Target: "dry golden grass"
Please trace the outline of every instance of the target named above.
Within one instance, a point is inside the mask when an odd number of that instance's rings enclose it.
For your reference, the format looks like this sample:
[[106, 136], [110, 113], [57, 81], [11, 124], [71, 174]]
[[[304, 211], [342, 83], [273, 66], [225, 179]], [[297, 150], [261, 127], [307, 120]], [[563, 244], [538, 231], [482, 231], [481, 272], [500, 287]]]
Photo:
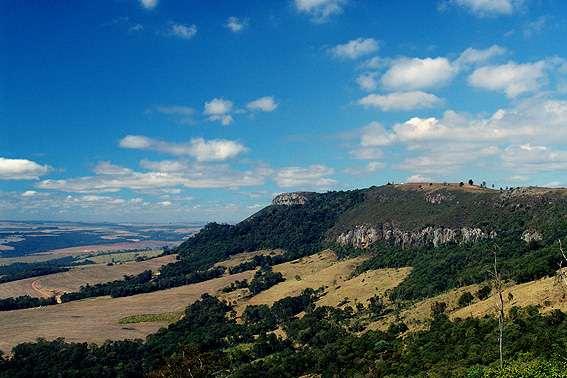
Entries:
[[[447, 313], [451, 319], [473, 317], [481, 317], [487, 315], [496, 316], [496, 299], [494, 291], [487, 299], [480, 301], [475, 298], [475, 302], [468, 306], [460, 308], [457, 303], [460, 296], [467, 291], [474, 295], [483, 284], [458, 288], [428, 299], [416, 302], [400, 312], [400, 317], [411, 330], [424, 329], [431, 318], [431, 305], [435, 302], [447, 302]], [[567, 312], [567, 301], [566, 297], [567, 291], [558, 284], [556, 278], [552, 277], [520, 284], [511, 284], [503, 290], [503, 296], [505, 303], [505, 310], [508, 311], [512, 306], [523, 307], [534, 305], [538, 306], [542, 312], [548, 312], [554, 309], [559, 309]], [[395, 315], [391, 315], [369, 325], [368, 329], [384, 330], [395, 321]], [[508, 297], [510, 292], [512, 296]]]
[[75, 267], [68, 271], [44, 276], [31, 278], [0, 284], [0, 298], [15, 297], [25, 295], [29, 295], [35, 297], [47, 297], [66, 292], [78, 291], [81, 286], [87, 284], [93, 284], [122, 279], [124, 275], [135, 275], [149, 269], [155, 272], [163, 265], [170, 263], [175, 261], [175, 255], [169, 255], [161, 257], [155, 258], [140, 262], [131, 262], [109, 266], [102, 264], [88, 265]]
[[351, 299], [350, 304], [354, 305], [355, 301], [364, 302], [374, 294], [383, 294], [387, 290], [397, 286], [409, 274], [410, 268], [396, 269], [383, 269], [367, 272], [359, 276], [350, 278], [353, 270], [367, 258], [361, 257], [344, 260], [337, 260], [336, 255], [330, 249], [320, 253], [289, 262], [274, 266], [273, 271], [282, 273], [286, 280], [252, 297], [248, 297], [247, 289], [238, 290], [234, 292], [220, 295], [220, 297], [232, 303], [236, 303], [237, 314], [241, 314], [247, 305], [272, 304], [283, 297], [299, 295], [304, 289], [325, 287], [325, 293], [317, 304], [322, 305], [336, 306], [347, 297]]
[[[436, 302], [444, 302], [448, 305], [447, 310], [450, 314], [458, 308], [457, 302], [459, 297], [465, 292], [468, 291], [474, 294], [479, 289], [479, 285], [468, 286], [452, 290], [430, 298], [410, 304], [406, 304], [406, 308], [400, 311], [399, 317], [408, 327], [411, 331], [422, 329], [427, 326], [427, 321], [431, 319], [431, 305]], [[377, 330], [386, 330], [388, 326], [396, 321], [396, 314], [391, 314], [377, 321], [369, 324], [368, 329]]]
[[0, 313], [0, 349], [7, 352], [18, 343], [33, 341], [40, 336], [49, 340], [59, 337], [63, 337], [70, 342], [87, 342], [101, 343], [108, 339], [113, 340], [143, 338], [168, 324], [164, 322], [147, 322], [123, 325], [119, 324], [120, 319], [130, 316], [142, 314], [157, 314], [182, 311], [204, 293], [214, 293], [236, 280], [249, 279], [254, 271], [250, 271], [222, 277], [204, 282], [156, 292], [120, 298], [100, 297], [39, 308], [11, 311]]
[[[567, 312], [567, 301], [566, 296], [567, 292], [557, 281], [555, 277], [549, 277], [525, 283], [513, 285], [508, 287], [503, 290], [503, 296], [505, 303], [505, 308], [509, 309], [511, 306], [523, 307], [534, 305], [538, 306], [542, 312], [547, 312], [557, 309]], [[496, 306], [495, 298], [491, 297], [483, 301], [479, 301], [459, 310], [452, 312], [451, 316], [463, 318], [469, 316], [481, 317], [488, 314], [492, 315], [496, 313]], [[512, 296], [508, 296], [511, 292]]]
[[348, 297], [348, 304], [354, 307], [355, 303], [362, 303], [366, 305], [369, 298], [378, 295], [384, 298], [386, 291], [394, 288], [400, 284], [411, 272], [411, 268], [407, 267], [397, 269], [393, 268], [373, 270], [365, 272], [341, 283], [339, 288], [329, 288], [326, 292], [328, 293], [317, 302], [319, 305], [336, 306]]

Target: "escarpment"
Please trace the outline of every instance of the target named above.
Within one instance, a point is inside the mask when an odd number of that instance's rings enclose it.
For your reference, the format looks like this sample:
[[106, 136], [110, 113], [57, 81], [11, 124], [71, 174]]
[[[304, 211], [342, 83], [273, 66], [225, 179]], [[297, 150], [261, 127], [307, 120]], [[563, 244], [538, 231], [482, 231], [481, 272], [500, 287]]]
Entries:
[[454, 243], [458, 244], [475, 243], [482, 240], [495, 238], [498, 234], [492, 230], [484, 230], [474, 227], [450, 228], [428, 226], [417, 230], [410, 231], [402, 229], [391, 223], [377, 225], [357, 225], [352, 229], [342, 233], [336, 237], [335, 242], [343, 246], [352, 246], [358, 248], [366, 249], [378, 242], [402, 248], [423, 247], [430, 246], [437, 247], [445, 244]]

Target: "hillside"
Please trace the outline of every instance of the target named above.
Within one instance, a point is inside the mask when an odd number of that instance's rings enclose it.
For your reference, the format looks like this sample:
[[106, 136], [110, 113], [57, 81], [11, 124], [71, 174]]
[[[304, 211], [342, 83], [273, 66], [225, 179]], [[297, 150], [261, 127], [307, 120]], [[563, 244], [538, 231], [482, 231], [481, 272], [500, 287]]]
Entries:
[[196, 235], [179, 246], [180, 262], [161, 271], [172, 276], [196, 269], [203, 269], [234, 254], [261, 249], [283, 249], [285, 258], [289, 260], [314, 253], [326, 248], [333, 248], [342, 256], [367, 252], [374, 256], [363, 264], [359, 270], [410, 266], [414, 268], [408, 279], [394, 294], [404, 298], [420, 298], [430, 296], [451, 288], [487, 280], [495, 250], [505, 277], [520, 282], [529, 281], [553, 274], [557, 270], [559, 259], [558, 240], [567, 236], [567, 189], [527, 188], [496, 190], [472, 185], [423, 183], [393, 185], [343, 192], [283, 194], [275, 198], [273, 204], [263, 209], [251, 217], [235, 225], [209, 224]]
[[[558, 241], [567, 237], [567, 189], [526, 188], [496, 190], [470, 185], [425, 183], [382, 186], [344, 192], [312, 193], [286, 193], [275, 197], [272, 204], [236, 225], [211, 223], [175, 249], [177, 260], [160, 268], [159, 274], [146, 274], [81, 289], [67, 296], [63, 304], [8, 311], [0, 319], [0, 329], [6, 338], [0, 349], [11, 350], [15, 357], [5, 360], [12, 373], [26, 366], [35, 355], [48, 356], [41, 368], [67, 371], [66, 359], [76, 355], [89, 362], [79, 371], [104, 371], [103, 376], [140, 376], [141, 371], [150, 376], [183, 376], [188, 368], [198, 376], [254, 377], [267, 376], [295, 377], [310, 374], [329, 376], [418, 376], [493, 377], [498, 369], [498, 322], [494, 317], [496, 292], [492, 274], [495, 262], [503, 280], [505, 357], [508, 370], [564, 377], [567, 368], [561, 359], [567, 347], [566, 290], [556, 278], [561, 258]], [[68, 342], [60, 340], [32, 342], [38, 336], [52, 340], [62, 335]], [[136, 337], [146, 341], [120, 341]], [[159, 259], [173, 260], [170, 254]]]

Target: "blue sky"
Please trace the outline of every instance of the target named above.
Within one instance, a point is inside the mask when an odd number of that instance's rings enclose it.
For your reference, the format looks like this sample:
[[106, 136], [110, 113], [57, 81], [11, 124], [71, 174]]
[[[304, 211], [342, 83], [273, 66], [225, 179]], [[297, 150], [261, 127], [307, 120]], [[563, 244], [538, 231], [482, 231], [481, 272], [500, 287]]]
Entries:
[[84, 220], [89, 221], [237, 221], [269, 203], [274, 194], [286, 191], [349, 189], [394, 182], [423, 181], [461, 181], [470, 178], [497, 186], [567, 186], [567, 2], [556, 0], [425, 0], [403, 2], [359, 0], [208, 1], [136, 0], [27, 2], [6, 0], [0, 7], [0, 219]]

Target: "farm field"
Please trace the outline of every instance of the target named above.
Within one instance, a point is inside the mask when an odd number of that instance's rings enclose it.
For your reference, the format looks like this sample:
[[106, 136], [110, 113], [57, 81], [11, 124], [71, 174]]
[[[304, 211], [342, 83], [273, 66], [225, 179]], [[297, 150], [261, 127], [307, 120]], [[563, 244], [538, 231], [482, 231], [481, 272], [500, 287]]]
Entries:
[[65, 257], [72, 256], [78, 257], [84, 255], [88, 255], [98, 253], [102, 253], [122, 251], [137, 251], [147, 249], [157, 249], [166, 246], [175, 246], [179, 242], [172, 242], [157, 240], [145, 240], [147, 241], [125, 242], [108, 244], [88, 245], [73, 247], [58, 249], [29, 255], [13, 257], [0, 257], [0, 265], [7, 265], [19, 262], [25, 263], [42, 262]]
[[139, 262], [130, 262], [109, 266], [105, 264], [86, 265], [74, 267], [70, 271], [38, 277], [34, 277], [0, 284], [0, 298], [15, 297], [25, 295], [29, 295], [33, 297], [48, 297], [65, 292], [78, 291], [81, 286], [87, 284], [93, 284], [122, 279], [124, 275], [135, 275], [149, 269], [155, 272], [163, 265], [170, 263], [175, 261], [175, 255], [168, 255]]
[[24, 342], [33, 341], [40, 336], [49, 340], [59, 337], [64, 337], [67, 341], [76, 342], [87, 342], [101, 343], [108, 339], [113, 340], [143, 338], [165, 326], [168, 322], [147, 322], [127, 324], [120, 324], [120, 320], [129, 316], [144, 314], [157, 314], [182, 311], [191, 303], [198, 299], [204, 293], [215, 293], [235, 280], [250, 279], [254, 271], [248, 271], [203, 282], [151, 293], [119, 298], [101, 297], [71, 302], [45, 307], [3, 312], [0, 317], [0, 349], [8, 353], [14, 345]]

